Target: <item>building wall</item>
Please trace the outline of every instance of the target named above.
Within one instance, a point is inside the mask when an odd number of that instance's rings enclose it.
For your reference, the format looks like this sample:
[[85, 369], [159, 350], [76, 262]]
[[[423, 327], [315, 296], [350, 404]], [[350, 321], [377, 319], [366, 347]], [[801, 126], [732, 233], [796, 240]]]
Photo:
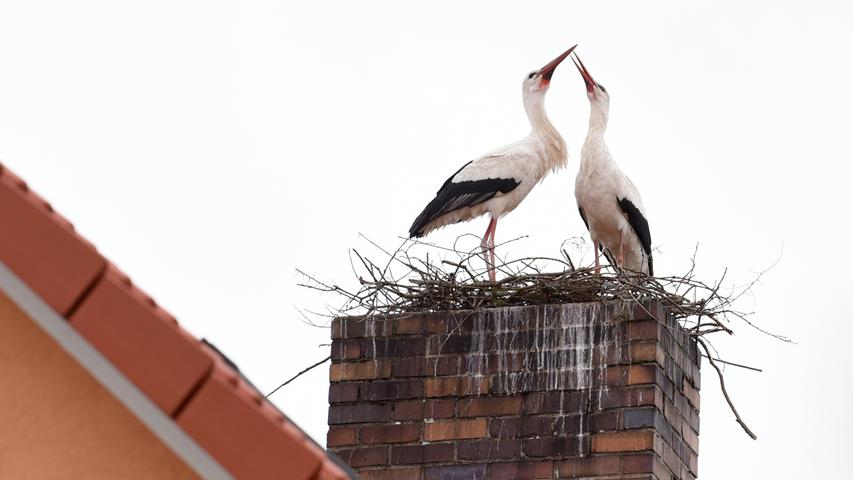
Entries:
[[342, 318], [333, 323], [328, 447], [350, 463], [367, 480], [407, 478], [412, 480], [605, 478], [609, 479], [692, 480], [698, 474], [699, 388], [698, 352], [694, 343], [659, 304], [578, 304], [500, 308], [477, 311], [402, 315], [380, 319]]
[[81, 478], [92, 479], [189, 479], [198, 477], [73, 359], [0, 291], [0, 478], [21, 479]]

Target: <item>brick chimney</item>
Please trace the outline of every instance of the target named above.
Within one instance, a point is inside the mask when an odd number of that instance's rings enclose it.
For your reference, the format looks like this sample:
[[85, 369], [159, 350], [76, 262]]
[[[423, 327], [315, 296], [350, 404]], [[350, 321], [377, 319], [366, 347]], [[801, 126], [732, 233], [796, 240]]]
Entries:
[[683, 480], [696, 479], [699, 423], [699, 360], [696, 344], [658, 302], [642, 304], [614, 302], [512, 307], [481, 310], [398, 315], [371, 319], [352, 317], [333, 320], [328, 447], [357, 470], [364, 480], [537, 479], [577, 478]]

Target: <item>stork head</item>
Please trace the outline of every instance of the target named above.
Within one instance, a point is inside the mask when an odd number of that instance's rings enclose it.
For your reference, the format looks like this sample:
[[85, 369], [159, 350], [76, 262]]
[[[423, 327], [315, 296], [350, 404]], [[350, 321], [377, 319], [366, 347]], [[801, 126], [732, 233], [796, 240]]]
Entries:
[[552, 76], [557, 67], [564, 59], [570, 55], [577, 45], [570, 48], [540, 69], [530, 72], [524, 80], [524, 88], [525, 92], [543, 92], [547, 90]]
[[595, 81], [576, 53], [572, 59], [572, 60], [580, 73], [585, 83], [588, 96], [591, 102], [599, 102], [609, 104], [609, 95], [604, 87]]

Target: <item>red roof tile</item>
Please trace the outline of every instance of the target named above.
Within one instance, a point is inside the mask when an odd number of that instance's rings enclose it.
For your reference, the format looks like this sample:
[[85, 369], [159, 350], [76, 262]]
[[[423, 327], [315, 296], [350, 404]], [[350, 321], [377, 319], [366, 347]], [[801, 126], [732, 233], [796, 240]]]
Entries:
[[51, 205], [30, 190], [26, 184], [9, 170], [0, 165], [0, 223], [2, 230], [0, 237], [0, 259], [51, 306], [62, 315], [67, 314], [105, 268], [106, 263], [91, 244], [75, 233], [72, 224], [53, 211]]
[[49, 204], [29, 190], [25, 183], [0, 163], [0, 259], [76, 329], [142, 391], [218, 461], [238, 479], [285, 478], [295, 480], [336, 480], [350, 478], [322, 449], [293, 424], [219, 356], [178, 326], [177, 321], [142, 291], [134, 286], [126, 276], [100, 256], [92, 245], [75, 233], [71, 224], [53, 211]]
[[[263, 408], [265, 400], [234, 373], [218, 362], [212, 374], [179, 414], [177, 419], [182, 428], [238, 478], [286, 478], [294, 480], [310, 480], [321, 469], [325, 456], [318, 448], [312, 446], [302, 432], [293, 426], [278, 413]], [[229, 416], [220, 413], [229, 411]]]
[[94, 346], [116, 366], [163, 410], [171, 416], [209, 372], [213, 364], [212, 359], [201, 350], [196, 339], [179, 328], [175, 319], [156, 305], [154, 301], [131, 283], [130, 279], [111, 265], [107, 271], [69, 319], [72, 325]]

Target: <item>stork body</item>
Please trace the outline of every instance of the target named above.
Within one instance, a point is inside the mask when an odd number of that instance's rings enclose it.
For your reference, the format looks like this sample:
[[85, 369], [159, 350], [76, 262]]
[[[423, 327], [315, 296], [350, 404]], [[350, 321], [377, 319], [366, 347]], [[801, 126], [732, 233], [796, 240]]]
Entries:
[[576, 64], [586, 84], [591, 108], [588, 134], [581, 152], [581, 162], [575, 185], [575, 196], [580, 214], [589, 231], [595, 251], [596, 274], [601, 270], [599, 256], [602, 251], [611, 264], [632, 271], [653, 275], [653, 265], [650, 230], [642, 200], [637, 189], [612, 158], [604, 139], [609, 113], [609, 96], [605, 89], [594, 81], [578, 58]]
[[565, 143], [546, 115], [544, 102], [551, 76], [559, 63], [571, 53], [573, 47], [539, 70], [531, 72], [523, 83], [523, 104], [532, 128], [528, 136], [517, 142], [495, 150], [465, 164], [445, 181], [436, 194], [413, 223], [409, 230], [410, 237], [421, 237], [436, 229], [451, 224], [473, 219], [488, 213], [491, 218], [481, 244], [491, 280], [495, 280], [494, 236], [498, 220], [518, 206], [529, 193], [549, 172], [565, 166], [567, 159], [567, 152]]

